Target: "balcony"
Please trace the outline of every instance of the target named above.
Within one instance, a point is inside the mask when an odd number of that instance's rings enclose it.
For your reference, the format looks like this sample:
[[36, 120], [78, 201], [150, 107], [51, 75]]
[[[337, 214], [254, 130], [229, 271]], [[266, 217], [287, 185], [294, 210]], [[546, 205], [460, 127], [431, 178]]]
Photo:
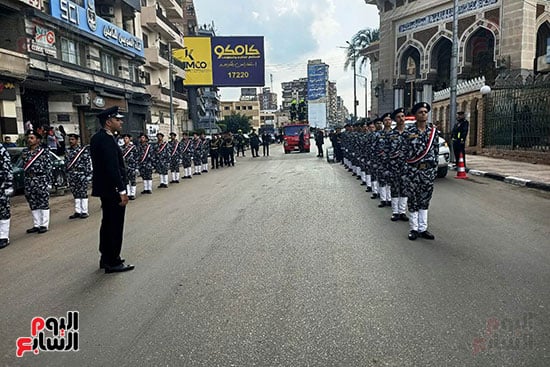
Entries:
[[160, 55], [161, 51], [158, 46], [151, 46], [144, 49], [144, 55], [146, 60], [152, 68], [159, 69], [169, 69], [169, 61], [165, 58]]
[[157, 9], [154, 6], [142, 7], [141, 20], [142, 24], [149, 29], [155, 32], [160, 33], [163, 38], [175, 44], [179, 45], [183, 47], [183, 39], [180, 32], [175, 25], [171, 22], [163, 15], [161, 11]]
[[183, 16], [183, 12], [182, 1], [180, 0], [158, 0], [159, 3], [166, 9], [167, 15], [170, 18], [182, 18]]
[[[160, 86], [158, 84], [152, 85], [145, 86], [152, 99], [156, 104], [163, 104], [169, 106], [170, 104], [169, 89]], [[175, 108], [186, 108], [187, 104], [187, 96], [183, 93], [173, 92], [173, 104]]]
[[4, 76], [8, 76], [13, 77], [19, 79], [25, 79], [27, 74], [27, 64], [28, 58], [26, 55], [16, 52], [5, 49], [0, 48], [0, 73]]

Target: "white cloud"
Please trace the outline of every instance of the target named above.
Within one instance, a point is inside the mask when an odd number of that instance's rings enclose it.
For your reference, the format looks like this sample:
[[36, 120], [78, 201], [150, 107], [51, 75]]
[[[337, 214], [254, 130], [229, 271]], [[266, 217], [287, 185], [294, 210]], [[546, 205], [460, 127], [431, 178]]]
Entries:
[[274, 4], [274, 9], [278, 16], [281, 16], [287, 14], [285, 13], [289, 13], [298, 14], [299, 2], [298, 0], [276, 0]]

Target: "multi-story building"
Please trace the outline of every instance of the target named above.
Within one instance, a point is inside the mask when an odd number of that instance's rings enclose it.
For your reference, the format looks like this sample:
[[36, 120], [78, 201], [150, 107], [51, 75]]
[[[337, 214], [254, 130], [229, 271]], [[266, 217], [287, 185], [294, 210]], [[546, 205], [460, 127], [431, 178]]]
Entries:
[[271, 88], [269, 87], [265, 87], [263, 88], [262, 89], [262, 93], [258, 94], [258, 98], [260, 102], [260, 107], [262, 111], [274, 111], [278, 109], [277, 94], [273, 92], [271, 92]]
[[184, 70], [180, 63], [171, 57], [171, 50], [183, 48], [183, 27], [181, 23], [176, 23], [171, 20], [184, 20], [184, 13], [181, 3], [175, 0], [142, 0], [141, 18], [144, 47], [146, 62], [144, 66], [144, 76], [148, 92], [151, 96], [152, 103], [147, 121], [147, 131], [151, 138], [154, 138], [157, 132], [163, 132], [166, 136], [173, 130], [179, 135], [187, 119], [187, 96], [184, 90], [176, 87], [182, 85], [184, 76]]
[[334, 126], [337, 119], [337, 89], [336, 82], [329, 81], [328, 84], [327, 107], [327, 126]]
[[[399, 106], [411, 107], [416, 101], [432, 102], [433, 92], [449, 87], [452, 44], [453, 0], [365, 0], [366, 4], [377, 5], [380, 15], [380, 40], [377, 50], [371, 50], [371, 62], [375, 61], [373, 80], [378, 80], [374, 88], [378, 112], [390, 111]], [[484, 1], [463, 0], [459, 2], [458, 23], [458, 82], [483, 77], [490, 84], [502, 69], [518, 71], [521, 75], [550, 70], [550, 65], [546, 62], [547, 40], [550, 36], [550, 4], [544, 0], [521, 1], [517, 0], [488, 0]]]
[[67, 133], [79, 133], [85, 143], [98, 128], [96, 113], [102, 109], [117, 105], [128, 114], [127, 122], [123, 125], [125, 131], [137, 132], [143, 130], [150, 101], [143, 83], [142, 66], [145, 62], [144, 45], [141, 37], [140, 4], [138, 0], [115, 1], [105, 5], [83, 0], [71, 2], [56, 0], [34, 2], [10, 0], [1, 0], [0, 5], [0, 31], [3, 35], [0, 45], [0, 82], [3, 86], [0, 93], [1, 134], [19, 135], [24, 133], [24, 122], [28, 121], [35, 127], [42, 125], [63, 126]]
[[288, 82], [281, 82], [282, 94], [282, 108], [285, 113], [289, 114], [290, 109], [290, 105], [293, 99], [299, 100], [302, 99], [307, 100], [307, 92], [308, 78], [302, 78]]
[[221, 101], [221, 117], [230, 116], [233, 114], [238, 114], [250, 117], [251, 126], [258, 131], [261, 125], [260, 114], [260, 104], [258, 100], [246, 100], [244, 101]]

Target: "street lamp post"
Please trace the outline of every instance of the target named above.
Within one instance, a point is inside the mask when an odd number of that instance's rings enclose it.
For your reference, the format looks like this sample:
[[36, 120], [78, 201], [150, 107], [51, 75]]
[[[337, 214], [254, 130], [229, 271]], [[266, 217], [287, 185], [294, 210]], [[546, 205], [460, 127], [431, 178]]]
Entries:
[[173, 98], [173, 64], [171, 43], [168, 44], [169, 62], [169, 87], [170, 109], [170, 132], [174, 132], [174, 119]]
[[353, 52], [353, 76], [354, 74], [353, 83], [354, 99], [353, 103], [354, 111], [354, 119], [357, 120], [357, 106], [356, 85], [356, 50], [354, 46], [348, 41], [345, 42], [352, 48]]
[[365, 118], [369, 117], [368, 116], [368, 80], [366, 76], [360, 75], [356, 75], [357, 77], [364, 78], [365, 86]]

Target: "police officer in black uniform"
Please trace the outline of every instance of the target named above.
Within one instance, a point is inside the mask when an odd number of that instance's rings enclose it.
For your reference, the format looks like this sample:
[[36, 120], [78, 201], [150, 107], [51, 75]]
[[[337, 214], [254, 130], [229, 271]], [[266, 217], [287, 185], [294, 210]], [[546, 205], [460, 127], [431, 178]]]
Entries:
[[97, 115], [101, 126], [100, 130], [92, 137], [90, 145], [92, 162], [94, 168], [92, 182], [92, 195], [101, 198], [102, 220], [101, 224], [99, 250], [101, 254], [100, 267], [105, 269], [105, 273], [123, 272], [135, 269], [133, 265], [125, 264], [120, 255], [122, 246], [125, 211], [128, 200], [126, 188], [128, 181], [127, 173], [122, 153], [114, 138], [114, 132], [122, 132], [122, 116], [118, 111], [117, 106], [105, 110]]

